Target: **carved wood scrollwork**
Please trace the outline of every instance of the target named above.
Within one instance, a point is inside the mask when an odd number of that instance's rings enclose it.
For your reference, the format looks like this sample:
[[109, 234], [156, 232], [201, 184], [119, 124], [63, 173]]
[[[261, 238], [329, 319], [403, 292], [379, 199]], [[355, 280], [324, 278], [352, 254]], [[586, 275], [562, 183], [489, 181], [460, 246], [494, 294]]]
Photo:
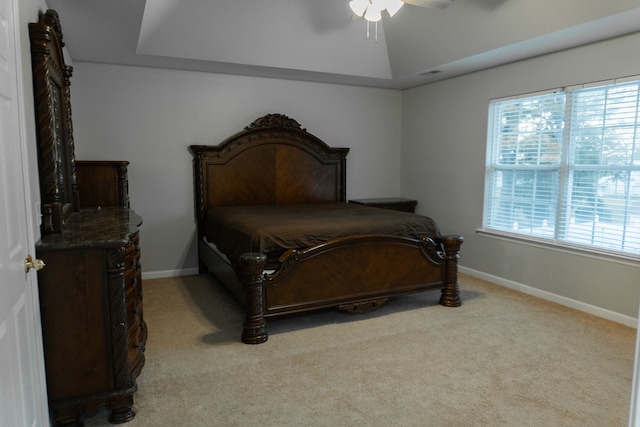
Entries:
[[[194, 151], [192, 147], [192, 152], [194, 155], [193, 161], [194, 179], [195, 186], [194, 184], [195, 196], [194, 194], [196, 220], [199, 222], [203, 220], [205, 212], [207, 207], [205, 203], [204, 193], [203, 164], [204, 160], [202, 151]], [[202, 230], [199, 229], [199, 240], [203, 238]]]
[[445, 250], [446, 264], [446, 280], [445, 285], [442, 290], [442, 294], [440, 300], [440, 304], [449, 307], [459, 307], [462, 303], [458, 283], [457, 281], [458, 277], [458, 263], [460, 248], [463, 242], [463, 237], [456, 235], [447, 235], [442, 237], [442, 244]]
[[379, 298], [379, 299], [357, 302], [339, 305], [339, 309], [348, 313], [353, 314], [361, 314], [368, 313], [379, 308], [388, 302], [390, 298]]
[[299, 129], [306, 132], [297, 121], [286, 116], [281, 114], [269, 114], [257, 119], [245, 128], [245, 130], [249, 130], [253, 129], [266, 127], [267, 128], [273, 127], [290, 128]]
[[65, 64], [62, 48], [64, 44], [58, 14], [51, 9], [39, 16], [39, 22], [29, 24], [32, 63], [36, 130], [42, 206], [42, 228], [43, 235], [61, 232], [63, 223], [75, 212], [79, 210], [79, 201], [75, 169], [75, 160], [70, 97], [70, 80], [73, 68]]
[[128, 186], [127, 165], [119, 165], [117, 168], [118, 192], [119, 197], [118, 204], [121, 206], [130, 207]]
[[122, 246], [111, 250], [107, 255], [108, 287], [109, 291], [110, 321], [112, 342], [115, 385], [117, 389], [128, 389], [134, 385], [133, 379], [129, 369], [128, 356], [128, 340], [127, 338], [128, 328], [126, 316], [126, 300], [125, 296], [126, 288], [126, 279], [125, 275], [126, 263], [126, 247]]
[[444, 262], [446, 260], [444, 252], [445, 251], [440, 238], [434, 239], [430, 237], [421, 237], [420, 240], [422, 244], [422, 248], [429, 259], [435, 264]]
[[248, 344], [258, 344], [267, 341], [268, 336], [264, 314], [263, 287], [263, 272], [267, 258], [265, 254], [259, 253], [245, 253], [240, 258], [240, 265], [244, 281], [246, 296], [246, 315], [243, 324], [242, 341]]

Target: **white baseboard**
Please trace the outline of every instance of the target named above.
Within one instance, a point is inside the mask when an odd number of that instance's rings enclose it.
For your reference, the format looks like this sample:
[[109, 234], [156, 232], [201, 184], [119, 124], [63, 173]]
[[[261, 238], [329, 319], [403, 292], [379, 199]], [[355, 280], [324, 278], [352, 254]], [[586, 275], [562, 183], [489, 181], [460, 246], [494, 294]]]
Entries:
[[[518, 291], [565, 306], [612, 321], [634, 328], [638, 328], [638, 319], [630, 316], [625, 315], [555, 294], [513, 281], [462, 266], [459, 266], [459, 272], [465, 274], [472, 276]], [[198, 268], [188, 268], [186, 269], [171, 270], [148, 272], [143, 272], [142, 279], [153, 279], [198, 274]]]
[[459, 272], [472, 276], [527, 294], [565, 306], [590, 314], [628, 326], [634, 328], [638, 328], [638, 319], [609, 310], [605, 309], [555, 294], [526, 285], [468, 268], [459, 265]]
[[142, 272], [142, 279], [153, 279], [169, 277], [183, 276], [190, 275], [194, 275], [200, 273], [197, 267], [193, 268], [190, 268], [174, 270], [169, 270], [149, 272]]

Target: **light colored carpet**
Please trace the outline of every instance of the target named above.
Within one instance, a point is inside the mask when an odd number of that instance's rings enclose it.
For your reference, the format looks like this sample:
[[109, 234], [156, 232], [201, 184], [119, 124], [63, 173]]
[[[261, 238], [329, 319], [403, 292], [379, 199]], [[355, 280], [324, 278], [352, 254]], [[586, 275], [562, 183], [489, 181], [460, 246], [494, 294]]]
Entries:
[[[144, 281], [144, 313], [149, 331], [145, 366], [138, 381], [139, 389], [134, 399], [137, 416], [126, 426], [457, 426], [623, 426], [627, 423], [633, 367], [635, 330], [464, 275], [459, 276], [463, 305], [457, 309], [438, 306], [439, 290], [396, 298], [375, 312], [364, 315], [351, 315], [333, 310], [268, 320], [269, 342], [257, 346], [242, 344], [239, 340], [243, 315], [238, 303], [209, 275], [148, 280]], [[107, 425], [105, 411], [85, 421], [87, 426]]]

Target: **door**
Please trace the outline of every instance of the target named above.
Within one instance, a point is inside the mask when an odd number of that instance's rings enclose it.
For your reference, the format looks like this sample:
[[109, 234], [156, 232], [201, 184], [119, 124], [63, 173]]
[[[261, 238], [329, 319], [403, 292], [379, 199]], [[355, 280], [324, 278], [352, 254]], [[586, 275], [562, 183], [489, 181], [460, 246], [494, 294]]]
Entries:
[[24, 128], [23, 99], [21, 94], [20, 69], [16, 32], [17, 0], [0, 0], [0, 427], [45, 426], [49, 425], [39, 309], [36, 272], [25, 270], [25, 259], [30, 254], [35, 255], [33, 230], [29, 222], [31, 218], [27, 162], [25, 151], [26, 144]]

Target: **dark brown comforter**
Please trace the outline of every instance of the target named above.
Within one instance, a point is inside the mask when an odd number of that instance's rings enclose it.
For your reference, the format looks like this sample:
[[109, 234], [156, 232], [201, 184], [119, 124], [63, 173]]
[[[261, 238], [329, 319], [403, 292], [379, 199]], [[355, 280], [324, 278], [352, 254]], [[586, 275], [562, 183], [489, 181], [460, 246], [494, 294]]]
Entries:
[[437, 226], [431, 218], [414, 214], [347, 203], [314, 203], [310, 204], [225, 206], [210, 208], [206, 214], [206, 238], [228, 257], [234, 266], [242, 253], [249, 252], [262, 252], [272, 258], [289, 249], [301, 249], [317, 245], [339, 237], [367, 234], [381, 234], [412, 238], [441, 236]]

